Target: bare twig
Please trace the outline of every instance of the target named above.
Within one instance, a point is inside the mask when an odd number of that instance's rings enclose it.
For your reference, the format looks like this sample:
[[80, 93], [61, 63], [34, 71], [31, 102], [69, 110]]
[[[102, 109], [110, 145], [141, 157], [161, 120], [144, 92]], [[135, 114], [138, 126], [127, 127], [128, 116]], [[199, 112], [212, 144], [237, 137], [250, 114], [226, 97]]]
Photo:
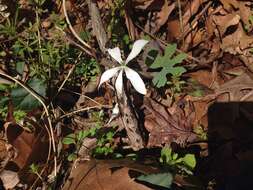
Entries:
[[[213, 2], [211, 1], [209, 1], [201, 11], [194, 19], [192, 22], [192, 24], [193, 26], [197, 26], [196, 24], [198, 21], [207, 10], [211, 5]], [[186, 31], [185, 29], [181, 35], [180, 34], [179, 40], [183, 40], [186, 35], [195, 28], [193, 27], [189, 27], [191, 26], [189, 24], [187, 28], [186, 29]]]
[[63, 0], [63, 5], [62, 3], [64, 15], [66, 19], [66, 21], [70, 29], [70, 30], [77, 40], [86, 48], [86, 52], [88, 53], [88, 51], [90, 55], [92, 55], [91, 50], [92, 49], [90, 45], [83, 41], [75, 31], [74, 28], [73, 28], [68, 16], [66, 8], [66, 0]]
[[103, 25], [99, 10], [95, 1], [91, 0], [87, 0], [88, 5], [91, 19], [92, 23], [92, 28], [98, 42], [100, 49], [103, 53], [106, 53], [106, 49], [105, 47], [106, 43], [108, 40], [106, 32], [103, 26]]
[[122, 94], [117, 94], [117, 97], [121, 115], [122, 122], [127, 133], [128, 141], [129, 139], [129, 144], [133, 150], [137, 151], [143, 148], [144, 146], [143, 138], [142, 137], [141, 132], [138, 127], [138, 121], [135, 114], [133, 109], [132, 108], [129, 104], [128, 98], [126, 94], [124, 87], [122, 90]]
[[77, 62], [81, 56], [83, 54], [81, 53], [80, 52], [74, 64], [69, 71], [66, 77], [59, 88], [56, 95], [60, 92], [65, 84], [69, 78], [70, 76], [73, 72], [76, 66]]
[[95, 109], [100, 108], [98, 109], [105, 108], [112, 108], [112, 106], [108, 105], [99, 105], [95, 106], [87, 107], [76, 110], [73, 111], [65, 114], [59, 117], [60, 118], [56, 120], [64, 119], [63, 118], [71, 116], [81, 112], [87, 111], [91, 109]]
[[86, 95], [76, 92], [74, 92], [70, 90], [63, 88], [62, 90], [67, 92], [81, 96], [83, 96], [83, 97], [88, 99], [93, 102], [99, 106], [101, 106], [101, 107], [104, 105], [98, 102]]

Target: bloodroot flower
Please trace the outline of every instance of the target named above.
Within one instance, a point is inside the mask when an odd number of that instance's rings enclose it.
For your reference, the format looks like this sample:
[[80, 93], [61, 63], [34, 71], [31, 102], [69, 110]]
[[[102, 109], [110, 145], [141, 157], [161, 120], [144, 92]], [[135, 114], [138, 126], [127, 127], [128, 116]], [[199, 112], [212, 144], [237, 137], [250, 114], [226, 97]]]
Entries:
[[116, 60], [120, 65], [120, 66], [115, 67], [108, 70], [103, 73], [101, 77], [99, 86], [110, 79], [114, 76], [118, 76], [115, 83], [115, 87], [118, 94], [122, 94], [123, 88], [123, 72], [125, 72], [126, 76], [130, 81], [133, 86], [136, 90], [138, 92], [144, 95], [145, 95], [147, 91], [145, 87], [145, 85], [139, 74], [135, 71], [127, 66], [127, 64], [139, 54], [143, 48], [148, 42], [149, 41], [143, 40], [142, 39], [134, 42], [133, 47], [130, 53], [125, 61], [123, 61], [121, 56], [120, 49], [117, 47], [112, 49], [108, 49], [108, 52], [112, 58]]

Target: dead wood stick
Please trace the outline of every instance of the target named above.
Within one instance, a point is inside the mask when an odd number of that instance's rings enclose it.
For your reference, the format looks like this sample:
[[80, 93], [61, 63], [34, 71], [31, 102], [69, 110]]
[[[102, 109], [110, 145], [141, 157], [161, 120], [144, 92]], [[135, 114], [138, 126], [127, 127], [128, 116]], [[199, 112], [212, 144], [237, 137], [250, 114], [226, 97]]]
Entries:
[[126, 130], [129, 141], [129, 145], [133, 148], [133, 150], [137, 151], [143, 148], [144, 147], [144, 143], [142, 138], [141, 133], [138, 127], [138, 121], [134, 112], [133, 108], [130, 106], [127, 95], [126, 94], [124, 89], [123, 87], [122, 94], [122, 95], [117, 94], [118, 101], [121, 114], [121, 116], [122, 122]]
[[93, 32], [96, 37], [100, 50], [104, 53], [106, 53], [106, 49], [105, 47], [106, 43], [108, 40], [106, 32], [104, 28], [103, 29], [103, 25], [99, 10], [97, 6], [97, 5], [96, 1], [92, 0], [87, 0], [88, 5], [89, 9], [89, 13], [91, 18], [92, 24], [92, 28]]

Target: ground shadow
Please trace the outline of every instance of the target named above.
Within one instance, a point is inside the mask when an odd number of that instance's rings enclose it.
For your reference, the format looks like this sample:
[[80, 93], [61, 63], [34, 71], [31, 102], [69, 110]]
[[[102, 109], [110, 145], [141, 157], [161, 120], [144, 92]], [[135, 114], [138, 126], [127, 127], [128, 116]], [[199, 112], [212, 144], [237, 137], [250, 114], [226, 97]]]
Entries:
[[244, 190], [253, 189], [253, 102], [231, 102], [227, 103], [215, 103], [208, 108], [208, 137], [209, 155], [202, 165], [207, 175], [208, 181], [212, 181], [216, 184], [214, 189], [231, 190]]

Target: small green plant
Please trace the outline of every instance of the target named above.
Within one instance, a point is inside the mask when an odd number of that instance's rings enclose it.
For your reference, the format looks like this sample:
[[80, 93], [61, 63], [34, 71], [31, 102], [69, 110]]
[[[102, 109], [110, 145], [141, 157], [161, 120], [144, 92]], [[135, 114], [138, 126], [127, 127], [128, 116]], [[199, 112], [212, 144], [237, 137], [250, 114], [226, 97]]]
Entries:
[[201, 138], [203, 140], [207, 140], [208, 139], [207, 134], [207, 133], [203, 128], [201, 125], [196, 125], [198, 126], [194, 127], [193, 132], [197, 134], [199, 138]]
[[110, 129], [110, 130], [104, 133], [101, 133], [97, 138], [97, 145], [91, 154], [95, 157], [102, 155], [108, 156], [106, 155], [111, 154], [114, 152], [114, 135], [116, 134], [116, 130], [114, 129]]
[[[18, 23], [18, 9], [15, 14], [14, 18], [10, 18], [6, 15], [7, 17], [6, 21], [0, 24], [0, 34], [6, 35], [12, 37], [10, 36], [14, 37], [16, 35], [17, 31], [17, 27], [16, 27]], [[5, 6], [1, 4], [0, 4], [0, 6]], [[3, 13], [5, 14], [6, 13], [2, 12]]]
[[80, 62], [81, 63], [77, 65], [75, 71], [76, 74], [79, 75], [84, 78], [85, 81], [90, 81], [88, 80], [95, 81], [97, 76], [97, 75], [99, 72], [99, 67], [95, 59], [81, 59]]
[[43, 180], [40, 174], [39, 173], [39, 169], [38, 165], [37, 165], [33, 163], [33, 164], [30, 165], [30, 173], [32, 173], [38, 176], [40, 180]]
[[168, 165], [172, 167], [175, 167], [181, 170], [186, 172], [188, 174], [192, 174], [192, 170], [195, 168], [196, 164], [196, 159], [194, 154], [187, 154], [182, 157], [179, 157], [178, 153], [175, 153], [173, 152], [171, 147], [166, 146], [162, 148], [161, 153], [160, 162], [163, 164]]
[[[186, 73], [186, 69], [182, 66], [175, 66], [181, 62], [188, 56], [184, 53], [180, 53], [176, 55], [174, 55], [177, 47], [176, 44], [171, 44], [173, 45], [168, 45], [165, 49], [164, 56], [162, 56], [158, 55], [155, 60], [150, 66], [150, 68], [155, 69], [161, 68], [160, 69], [162, 70], [156, 74], [155, 75], [153, 79], [153, 84], [157, 87], [159, 88], [164, 86], [168, 84], [173, 86], [175, 92], [180, 91], [181, 87], [184, 82], [179, 80], [181, 76], [185, 71]], [[171, 78], [171, 81], [168, 81], [167, 76], [169, 74]]]
[[95, 132], [92, 132], [96, 130], [96, 128], [93, 128], [89, 131], [80, 131], [77, 133], [72, 133], [63, 138], [62, 143], [66, 145], [71, 145], [71, 144], [75, 145], [75, 151], [73, 153], [69, 154], [67, 159], [69, 160], [67, 161], [72, 161], [76, 159], [77, 157], [78, 150], [81, 148], [82, 144], [82, 140], [90, 134]]
[[[1, 98], [0, 101], [0, 119], [6, 119], [8, 112], [8, 106], [9, 98], [7, 97], [3, 97], [5, 98]], [[25, 117], [27, 115], [25, 111], [21, 110], [17, 109], [19, 110], [14, 110], [13, 113], [14, 118], [16, 122], [17, 123], [21, 123], [21, 122]]]
[[82, 145], [84, 139], [88, 137], [91, 138], [95, 138], [97, 139], [96, 146], [91, 152], [92, 156], [96, 157], [99, 156], [105, 156], [114, 152], [114, 136], [116, 133], [116, 128], [102, 128], [104, 114], [103, 110], [98, 112], [91, 112], [91, 118], [96, 122], [95, 126], [94, 126], [87, 130], [82, 130], [76, 133], [72, 133], [63, 138], [63, 144], [69, 145], [73, 145], [76, 147], [75, 148], [74, 152], [68, 155], [68, 160], [71, 161], [75, 160], [77, 158], [78, 152]]
[[75, 145], [75, 151], [72, 153], [68, 155], [68, 160], [71, 161], [75, 160], [77, 157], [78, 150], [81, 148], [83, 140], [87, 137], [92, 138], [97, 138], [97, 141], [96, 146], [92, 151], [92, 155], [95, 157], [103, 155], [105, 156], [109, 154], [113, 153], [114, 149], [113, 145], [114, 143], [114, 136], [116, 132], [116, 129], [111, 129], [107, 131], [98, 131], [102, 128], [101, 127], [100, 125], [96, 125], [96, 126], [91, 128], [88, 130], [79, 131], [78, 133], [72, 133], [63, 138], [63, 144], [70, 145]]
[[[8, 85], [0, 84], [0, 97], [1, 95], [0, 102], [0, 117], [1, 119], [5, 119], [7, 116], [8, 112], [8, 108], [11, 97], [12, 99], [11, 93], [16, 90], [16, 86], [14, 85]], [[25, 117], [27, 114], [24, 110], [22, 106], [21, 109], [17, 106], [15, 107], [14, 105], [14, 109], [13, 114], [14, 118], [17, 123], [21, 123], [21, 122]], [[27, 103], [29, 102], [29, 105], [33, 105], [33, 104], [37, 100], [33, 101], [33, 99], [29, 99]], [[20, 98], [23, 99], [23, 97], [17, 97], [20, 101]], [[26, 106], [25, 104], [24, 106]]]

